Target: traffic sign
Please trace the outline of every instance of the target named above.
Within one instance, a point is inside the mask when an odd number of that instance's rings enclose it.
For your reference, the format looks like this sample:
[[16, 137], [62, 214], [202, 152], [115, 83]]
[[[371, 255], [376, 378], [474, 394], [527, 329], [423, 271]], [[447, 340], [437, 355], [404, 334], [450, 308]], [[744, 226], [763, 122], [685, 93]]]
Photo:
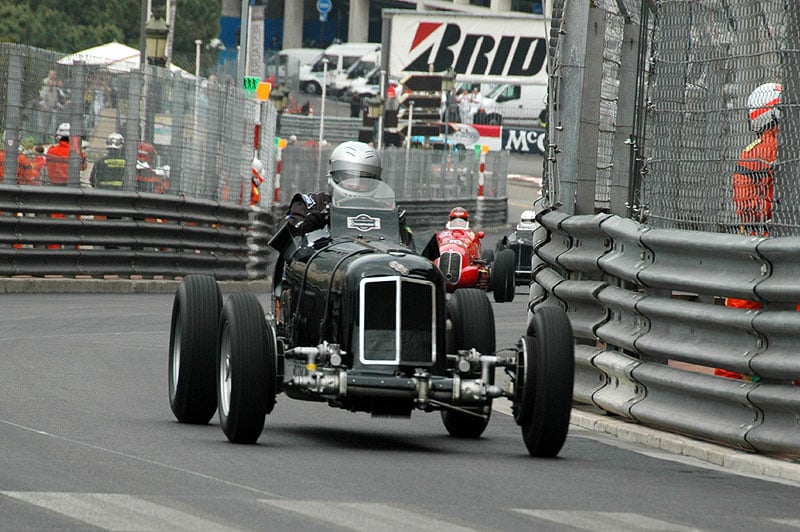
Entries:
[[327, 15], [330, 11], [332, 7], [332, 0], [317, 0], [316, 6], [319, 13], [323, 16]]
[[243, 89], [248, 92], [255, 93], [257, 89], [259, 82], [261, 82], [261, 78], [256, 76], [245, 76], [243, 80]]
[[272, 86], [271, 82], [260, 81], [258, 84], [255, 93], [257, 101], [268, 101], [271, 92]]

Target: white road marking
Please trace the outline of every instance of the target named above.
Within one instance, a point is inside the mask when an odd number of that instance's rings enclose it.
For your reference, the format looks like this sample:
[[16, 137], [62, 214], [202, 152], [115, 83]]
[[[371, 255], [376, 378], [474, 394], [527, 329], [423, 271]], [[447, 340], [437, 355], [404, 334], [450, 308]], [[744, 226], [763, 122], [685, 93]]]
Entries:
[[696, 532], [701, 529], [688, 527], [634, 513], [577, 511], [563, 510], [534, 510], [515, 508], [514, 511], [534, 518], [568, 526], [581, 530], [596, 532], [640, 532], [645, 531]]
[[372, 532], [376, 530], [389, 531], [395, 530], [402, 531], [412, 530], [416, 532], [475, 532], [472, 529], [453, 524], [449, 520], [440, 519], [380, 503], [363, 503], [320, 501], [277, 500], [262, 499], [259, 501], [268, 505], [302, 515], [316, 522], [323, 521], [333, 525], [361, 532]]
[[2, 495], [37, 506], [106, 530], [117, 531], [196, 531], [203, 530], [224, 532], [237, 530], [213, 521], [129, 495], [119, 494], [1, 491]]

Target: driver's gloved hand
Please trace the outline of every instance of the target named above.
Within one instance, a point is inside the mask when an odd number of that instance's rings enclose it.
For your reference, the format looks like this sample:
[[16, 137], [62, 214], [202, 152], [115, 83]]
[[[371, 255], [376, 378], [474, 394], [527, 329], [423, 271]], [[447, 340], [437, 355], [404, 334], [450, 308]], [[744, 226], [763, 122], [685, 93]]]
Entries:
[[306, 233], [323, 228], [328, 224], [328, 216], [327, 212], [316, 212], [316, 211], [308, 214], [302, 222], [302, 228], [304, 233]]

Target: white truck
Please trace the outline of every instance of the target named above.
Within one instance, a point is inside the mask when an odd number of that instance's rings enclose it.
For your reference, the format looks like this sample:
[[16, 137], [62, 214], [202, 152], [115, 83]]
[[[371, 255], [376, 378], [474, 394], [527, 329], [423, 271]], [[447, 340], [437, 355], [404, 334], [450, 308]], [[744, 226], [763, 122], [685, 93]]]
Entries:
[[505, 120], [517, 123], [537, 123], [540, 112], [545, 108], [548, 79], [546, 70], [547, 50], [547, 35], [544, 17], [540, 15], [526, 15], [518, 13], [508, 16], [502, 14], [486, 16], [448, 12], [397, 10], [383, 10], [384, 28], [381, 64], [386, 65], [390, 76], [400, 79], [410, 74], [443, 73], [450, 67], [456, 74], [456, 81], [460, 83], [491, 85], [492, 91], [483, 92], [483, 113], [476, 122], [500, 124]]
[[[342, 43], [340, 44], [333, 44], [326, 48], [324, 53], [314, 64], [302, 66], [299, 75], [300, 89], [307, 94], [321, 94], [323, 85], [329, 87], [337, 75], [343, 74], [364, 55], [380, 49], [381, 43]], [[323, 62], [327, 60], [327, 65]]]

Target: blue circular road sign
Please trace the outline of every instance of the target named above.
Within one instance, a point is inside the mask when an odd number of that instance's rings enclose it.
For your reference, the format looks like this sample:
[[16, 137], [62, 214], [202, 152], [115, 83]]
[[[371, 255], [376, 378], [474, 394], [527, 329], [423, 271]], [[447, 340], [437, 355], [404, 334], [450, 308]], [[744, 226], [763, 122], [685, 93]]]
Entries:
[[326, 15], [331, 10], [332, 4], [332, 0], [317, 0], [316, 6], [318, 11], [321, 15]]

